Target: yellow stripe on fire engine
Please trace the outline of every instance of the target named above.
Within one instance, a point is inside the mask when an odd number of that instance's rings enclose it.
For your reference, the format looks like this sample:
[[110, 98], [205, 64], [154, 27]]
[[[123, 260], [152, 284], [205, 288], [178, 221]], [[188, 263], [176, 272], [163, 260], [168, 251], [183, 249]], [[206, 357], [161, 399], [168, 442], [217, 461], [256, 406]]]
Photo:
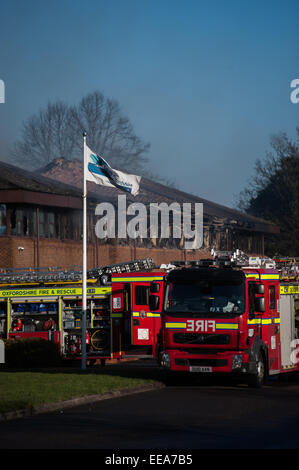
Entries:
[[[229, 330], [237, 330], [239, 327], [238, 323], [216, 323], [215, 328], [217, 329], [215, 330], [220, 330], [224, 329]], [[186, 323], [182, 322], [166, 322], [165, 326], [166, 328], [179, 329], [186, 329]]]
[[262, 272], [261, 277], [261, 279], [264, 280], [279, 280], [279, 274], [263, 274]]
[[248, 319], [247, 324], [252, 325], [257, 324], [261, 324], [261, 319], [251, 319], [253, 320], [249, 320]]
[[291, 286], [280, 286], [280, 294], [282, 295], [299, 294], [299, 285], [295, 285]]
[[272, 324], [272, 318], [268, 319], [262, 319], [262, 324], [264, 325], [268, 324]]
[[[65, 288], [47, 288], [25, 289], [20, 289], [0, 290], [0, 298], [8, 298], [17, 297], [15, 298], [24, 297], [36, 297], [59, 296], [82, 295], [82, 288], [63, 287]], [[87, 295], [103, 295], [111, 293], [111, 287], [96, 287], [92, 288], [87, 288]]]
[[260, 276], [259, 275], [258, 273], [245, 273], [245, 276], [248, 277], [253, 277], [257, 279], [260, 277], [261, 279], [262, 280], [279, 280], [279, 274], [271, 273], [273, 274], [263, 274], [262, 272]]
[[184, 322], [166, 322], [165, 327], [168, 328], [178, 329], [182, 329], [186, 328], [186, 322], [182, 323]]
[[122, 318], [123, 316], [123, 314], [121, 313], [111, 313], [111, 317], [114, 318]]
[[240, 326], [236, 323], [216, 323], [216, 330], [225, 329], [233, 330], [237, 330], [239, 327]]
[[[147, 311], [146, 316], [152, 318], [160, 317], [161, 315], [160, 313], [156, 313], [148, 312]], [[140, 316], [140, 312], [133, 312], [132, 316], [134, 317], [138, 317]]]
[[259, 324], [266, 325], [272, 324], [274, 322], [276, 324], [280, 324], [280, 318], [271, 318], [267, 319], [258, 319], [248, 320], [247, 323], [249, 325]]

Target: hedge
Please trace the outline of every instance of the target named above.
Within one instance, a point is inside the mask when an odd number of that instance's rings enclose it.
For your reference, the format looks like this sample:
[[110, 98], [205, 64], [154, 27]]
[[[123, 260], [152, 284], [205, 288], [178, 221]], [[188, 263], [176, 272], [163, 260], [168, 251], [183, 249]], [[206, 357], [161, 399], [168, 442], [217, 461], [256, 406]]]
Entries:
[[38, 338], [20, 338], [18, 339], [4, 340], [5, 346], [5, 367], [24, 368], [57, 366], [61, 363], [61, 359], [59, 351], [58, 345], [50, 341]]

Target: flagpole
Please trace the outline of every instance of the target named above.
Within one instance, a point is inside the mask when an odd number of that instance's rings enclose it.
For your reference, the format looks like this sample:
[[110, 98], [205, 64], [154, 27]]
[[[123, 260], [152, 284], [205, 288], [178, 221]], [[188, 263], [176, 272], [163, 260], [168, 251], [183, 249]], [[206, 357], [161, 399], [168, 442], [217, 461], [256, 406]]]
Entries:
[[86, 153], [86, 132], [83, 133], [84, 153], [83, 181], [83, 242], [82, 253], [83, 257], [82, 262], [82, 326], [82, 333], [81, 350], [82, 354], [81, 363], [81, 368], [86, 370], [86, 317], [87, 303], [86, 299], [87, 281], [87, 222], [87, 196], [86, 173], [86, 166], [87, 162]]

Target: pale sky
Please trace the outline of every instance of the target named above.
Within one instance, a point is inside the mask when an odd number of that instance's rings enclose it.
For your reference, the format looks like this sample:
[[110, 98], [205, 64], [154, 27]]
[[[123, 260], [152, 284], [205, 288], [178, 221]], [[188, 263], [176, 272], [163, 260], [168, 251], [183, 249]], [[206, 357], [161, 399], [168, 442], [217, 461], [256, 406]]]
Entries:
[[7, 162], [10, 148], [20, 134], [22, 122], [42, 108], [50, 101], [62, 100], [74, 105], [86, 94], [100, 89], [107, 97], [116, 99], [133, 124], [136, 134], [151, 146], [148, 156], [151, 170], [174, 181], [180, 189], [231, 207], [235, 195], [245, 187], [253, 173], [255, 160], [264, 156], [269, 147], [270, 135], [284, 131], [292, 138], [299, 123], [299, 104], [291, 104], [290, 97], [292, 80], [299, 77], [299, 1], [267, 1], [133, 0], [12, 0], [8, 1], [0, 0], [0, 78], [5, 84], [5, 104], [0, 104], [0, 159]]

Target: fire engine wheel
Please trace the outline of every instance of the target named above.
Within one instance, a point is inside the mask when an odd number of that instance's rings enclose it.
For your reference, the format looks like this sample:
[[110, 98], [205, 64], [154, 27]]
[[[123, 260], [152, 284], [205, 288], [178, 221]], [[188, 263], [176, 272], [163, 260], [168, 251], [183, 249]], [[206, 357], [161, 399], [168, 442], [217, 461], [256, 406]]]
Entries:
[[249, 387], [254, 388], [261, 388], [263, 385], [266, 377], [266, 373], [265, 362], [263, 357], [261, 353], [260, 353], [256, 362], [256, 369], [255, 373], [250, 375], [248, 379], [248, 383]]

